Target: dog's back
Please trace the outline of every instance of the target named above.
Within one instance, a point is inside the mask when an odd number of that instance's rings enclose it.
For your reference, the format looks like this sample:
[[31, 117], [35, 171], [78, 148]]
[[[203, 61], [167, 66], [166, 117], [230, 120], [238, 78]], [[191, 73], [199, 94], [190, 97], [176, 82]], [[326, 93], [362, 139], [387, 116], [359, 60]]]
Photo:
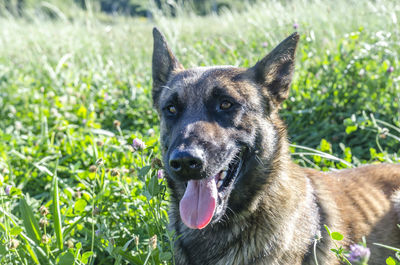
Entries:
[[339, 211], [342, 222], [340, 231], [344, 234], [347, 242], [356, 243], [361, 242], [363, 236], [365, 236], [369, 247], [371, 248], [371, 258], [369, 264], [384, 264], [385, 259], [393, 252], [374, 245], [371, 243], [379, 243], [387, 245], [400, 247], [400, 229], [396, 226], [400, 221], [400, 165], [388, 164], [379, 164], [377, 165], [368, 165], [353, 169], [344, 170], [327, 174], [329, 189], [330, 194], [335, 201]]
[[[400, 165], [394, 164], [379, 164], [364, 166], [357, 168], [324, 173], [310, 169], [302, 168], [306, 176], [312, 181], [318, 203], [320, 213], [320, 217], [324, 224], [331, 225], [330, 229], [341, 232], [344, 236], [344, 240], [339, 244], [347, 247], [352, 244], [361, 243], [364, 236], [371, 251], [370, 265], [384, 264], [385, 259], [394, 252], [372, 244], [373, 243], [379, 243], [396, 247], [400, 247], [400, 230], [397, 226], [400, 221]], [[328, 245], [328, 241], [332, 241], [329, 238], [322, 240], [320, 248], [325, 252], [324, 245]]]

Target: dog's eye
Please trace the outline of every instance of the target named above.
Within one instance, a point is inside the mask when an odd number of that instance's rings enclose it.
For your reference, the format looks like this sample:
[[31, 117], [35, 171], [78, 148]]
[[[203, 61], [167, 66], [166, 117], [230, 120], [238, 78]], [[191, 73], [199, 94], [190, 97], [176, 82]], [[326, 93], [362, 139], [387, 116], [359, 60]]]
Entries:
[[225, 100], [221, 102], [219, 107], [221, 111], [222, 110], [227, 110], [231, 108], [233, 104], [229, 101]]
[[170, 106], [166, 106], [168, 107], [166, 108], [169, 113], [174, 115], [177, 114], [177, 108], [173, 105], [168, 105]]

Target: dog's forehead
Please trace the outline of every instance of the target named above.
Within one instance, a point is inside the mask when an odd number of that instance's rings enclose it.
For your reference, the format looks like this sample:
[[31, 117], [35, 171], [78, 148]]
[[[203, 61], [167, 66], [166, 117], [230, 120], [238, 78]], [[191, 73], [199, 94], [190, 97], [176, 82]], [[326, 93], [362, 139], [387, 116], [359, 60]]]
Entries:
[[167, 99], [171, 94], [178, 94], [180, 98], [189, 99], [194, 99], [194, 100], [210, 95], [215, 88], [224, 88], [225, 92], [233, 97], [245, 97], [249, 89], [243, 86], [250, 81], [246, 77], [246, 69], [229, 66], [215, 66], [213, 67], [199, 67], [193, 68], [176, 73], [167, 84], [167, 89], [165, 89], [161, 98]]
[[199, 81], [208, 80], [211, 78], [225, 77], [225, 76], [234, 74], [239, 72], [239, 68], [232, 66], [212, 66], [210, 67], [197, 67], [188, 69], [177, 73], [171, 81], [175, 83], [179, 84], [179, 82], [191, 83], [195, 83]]

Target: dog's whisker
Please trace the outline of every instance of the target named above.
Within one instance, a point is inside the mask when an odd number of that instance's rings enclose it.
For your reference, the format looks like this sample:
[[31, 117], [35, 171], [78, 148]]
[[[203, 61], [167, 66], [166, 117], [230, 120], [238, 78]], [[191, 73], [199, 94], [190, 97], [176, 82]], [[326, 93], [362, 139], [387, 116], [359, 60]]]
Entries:
[[255, 158], [259, 165], [264, 166], [264, 164], [260, 157], [257, 155], [255, 155]]
[[[227, 206], [226, 209], [230, 211], [235, 217], [238, 217], [237, 213], [234, 211], [233, 211], [231, 207]], [[228, 216], [225, 218], [229, 219], [229, 216], [225, 215]]]
[[161, 86], [161, 88], [162, 88], [172, 91], [173, 89], [169, 87], [164, 85], [165, 86]]

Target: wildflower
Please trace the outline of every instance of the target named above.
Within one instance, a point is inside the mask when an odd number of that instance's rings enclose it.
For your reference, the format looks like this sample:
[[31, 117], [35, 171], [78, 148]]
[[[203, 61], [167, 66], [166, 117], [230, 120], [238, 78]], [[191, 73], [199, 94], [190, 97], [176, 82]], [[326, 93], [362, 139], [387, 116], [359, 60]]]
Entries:
[[15, 249], [19, 246], [20, 242], [16, 239], [12, 239], [9, 244], [9, 248], [11, 249]]
[[370, 255], [370, 251], [369, 248], [356, 244], [354, 244], [350, 246], [350, 251], [348, 259], [351, 262], [357, 264], [366, 264], [369, 259]]
[[12, 186], [10, 185], [6, 185], [5, 189], [4, 190], [6, 195], [9, 196], [11, 191]]
[[70, 239], [68, 240], [67, 240], [66, 244], [67, 248], [72, 249], [70, 248], [74, 248], [74, 244], [72, 240]]
[[50, 242], [50, 237], [48, 235], [44, 234], [42, 237], [41, 242], [44, 244], [46, 244]]
[[154, 158], [151, 160], [151, 164], [152, 168], [158, 168], [162, 167], [162, 163], [160, 159], [158, 158]]
[[115, 168], [111, 170], [111, 176], [119, 176], [120, 174], [119, 170]]
[[99, 229], [95, 231], [95, 235], [98, 237], [101, 233], [100, 229]]
[[78, 189], [75, 193], [75, 197], [79, 199], [80, 198], [82, 197], [82, 192], [79, 190]]
[[95, 206], [92, 213], [94, 214], [92, 215], [98, 215], [100, 213], [100, 209], [96, 206]]
[[389, 66], [391, 67], [388, 67], [387, 72], [388, 73], [390, 74], [391, 73], [394, 71], [394, 67], [393, 66]]
[[160, 168], [157, 172], [157, 175], [158, 179], [163, 179], [164, 177], [164, 171], [161, 169]]
[[45, 218], [41, 218], [39, 222], [39, 225], [43, 228], [48, 226], [49, 225], [49, 221]]
[[132, 146], [135, 151], [140, 150], [142, 150], [146, 148], [146, 146], [144, 142], [140, 139], [139, 138], [135, 138], [133, 141]]
[[150, 128], [147, 132], [148, 135], [153, 136], [155, 135], [155, 130], [152, 128]]
[[55, 95], [56, 94], [52, 91], [49, 91], [47, 94], [47, 95], [49, 98], [53, 98]]
[[104, 161], [103, 158], [99, 158], [98, 160], [97, 158], [96, 164], [97, 166], [101, 166], [104, 165]]
[[89, 172], [91, 172], [92, 173], [97, 171], [97, 169], [96, 165], [91, 165], [89, 168]]
[[386, 128], [383, 128], [380, 133], [379, 137], [382, 139], [385, 139], [389, 132], [390, 131]]
[[268, 45], [268, 43], [267, 42], [263, 42], [262, 45], [262, 47], [266, 48]]
[[155, 248], [156, 250], [157, 244], [157, 235], [155, 235], [150, 238], [149, 243], [150, 249], [154, 250]]
[[297, 30], [299, 26], [298, 23], [295, 22], [293, 25], [293, 27], [296, 31]]
[[21, 122], [20, 121], [16, 121], [15, 124], [15, 129], [19, 131], [20, 130], [24, 127], [23, 126]]
[[43, 216], [47, 216], [45, 215], [49, 214], [49, 212], [48, 208], [43, 205], [39, 208], [40, 214]]
[[121, 126], [121, 122], [118, 120], [114, 120], [113, 125], [115, 126], [113, 127], [119, 128]]

